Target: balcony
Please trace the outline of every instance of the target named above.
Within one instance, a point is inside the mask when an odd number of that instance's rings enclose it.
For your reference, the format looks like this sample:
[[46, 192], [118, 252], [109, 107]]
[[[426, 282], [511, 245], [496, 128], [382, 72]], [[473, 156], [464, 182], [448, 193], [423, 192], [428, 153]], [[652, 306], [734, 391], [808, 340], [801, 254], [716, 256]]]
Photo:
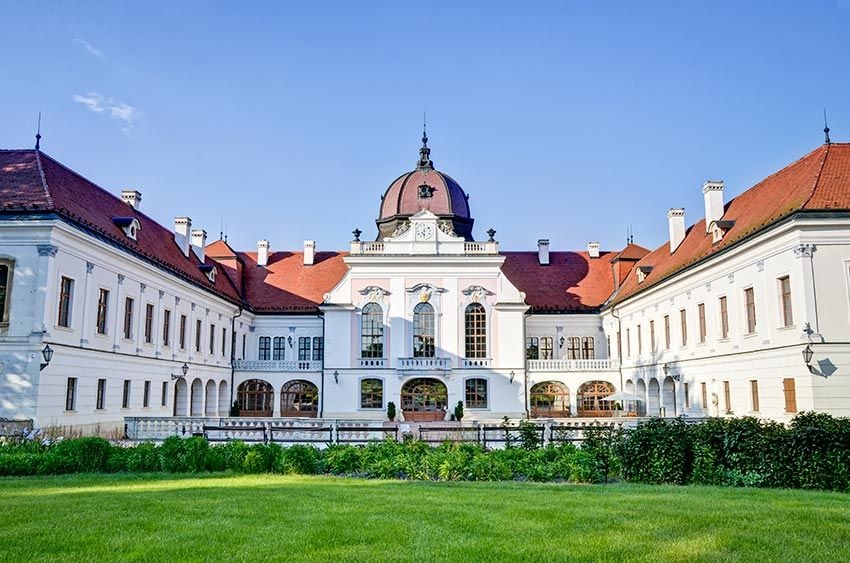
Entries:
[[451, 358], [446, 358], [413, 357], [415, 358], [398, 358], [397, 367], [398, 371], [448, 371], [451, 367]]
[[320, 372], [322, 369], [322, 361], [300, 360], [234, 360], [234, 369], [240, 371], [279, 372]]
[[575, 360], [563, 359], [550, 359], [546, 360], [527, 360], [527, 371], [552, 372], [602, 371], [609, 371], [619, 369], [619, 361], [615, 359], [579, 359]]
[[388, 361], [384, 358], [358, 358], [358, 366], [361, 368], [385, 368]]
[[462, 358], [461, 361], [461, 368], [466, 369], [475, 369], [490, 368], [492, 360], [489, 358]]

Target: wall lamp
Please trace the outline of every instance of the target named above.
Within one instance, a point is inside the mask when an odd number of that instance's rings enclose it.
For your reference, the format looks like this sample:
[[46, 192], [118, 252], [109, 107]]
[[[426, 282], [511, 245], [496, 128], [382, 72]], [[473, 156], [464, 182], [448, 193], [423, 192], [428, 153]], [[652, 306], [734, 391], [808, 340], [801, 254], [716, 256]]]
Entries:
[[54, 352], [52, 348], [50, 348], [49, 344], [45, 344], [45, 346], [41, 351], [44, 362], [40, 364], [40, 372], [47, 367], [51, 361], [53, 356]]
[[290, 348], [292, 347], [293, 343], [293, 338], [290, 334], [287, 338], [287, 341]]
[[512, 370], [510, 373], [510, 381], [511, 385], [514, 381], [515, 377], [515, 372]]
[[804, 361], [807, 366], [810, 366], [813, 355], [813, 350], [810, 344], [808, 344], [802, 352], [802, 354]]
[[677, 373], [670, 374], [670, 369], [669, 365], [666, 363], [662, 365], [662, 370], [665, 376], [665, 377], [669, 375], [675, 382], [679, 382], [681, 379], [681, 374]]
[[562, 349], [565, 343], [565, 337], [561, 336], [559, 340], [559, 348], [561, 348]]
[[336, 369], [333, 373], [334, 381], [337, 385], [339, 382], [339, 373]]
[[176, 380], [184, 377], [188, 374], [189, 367], [187, 363], [184, 363], [181, 367], [181, 374], [171, 374], [171, 376], [172, 380]]

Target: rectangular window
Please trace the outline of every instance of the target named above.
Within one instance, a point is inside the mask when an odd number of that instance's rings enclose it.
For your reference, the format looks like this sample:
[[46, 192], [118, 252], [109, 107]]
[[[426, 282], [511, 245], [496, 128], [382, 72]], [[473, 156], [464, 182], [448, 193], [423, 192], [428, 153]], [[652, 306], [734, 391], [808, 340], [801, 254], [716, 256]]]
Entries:
[[582, 359], [595, 359], [595, 341], [594, 337], [582, 337]]
[[[259, 338], [258, 356], [258, 360], [262, 361], [266, 361], [270, 359], [270, 349], [271, 337], [265, 336]], [[282, 338], [278, 337], [274, 339], [277, 346], [277, 344], [279, 339], [282, 340]], [[276, 353], [275, 360], [283, 359], [283, 357], [278, 358]]]
[[721, 339], [726, 339], [729, 335], [728, 310], [727, 301], [727, 296], [723, 296], [719, 298], [719, 306], [721, 326]]
[[628, 327], [626, 330], [626, 353], [627, 357], [631, 357], [631, 347], [630, 330]]
[[240, 358], [244, 360], [245, 359], [246, 343], [247, 335], [243, 333], [242, 338], [241, 354]]
[[539, 359], [539, 338], [535, 337], [526, 337], [526, 358], [529, 360], [535, 360]]
[[63, 276], [61, 278], [60, 285], [59, 304], [57, 325], [61, 327], [70, 327], [71, 319], [71, 308], [74, 284], [74, 280]]
[[754, 295], [754, 288], [748, 288], [744, 290], [746, 321], [748, 334], [753, 334], [756, 330], [756, 315]]
[[383, 384], [382, 380], [373, 378], [362, 379], [360, 385], [360, 407], [363, 409], [383, 409]]
[[150, 400], [150, 388], [151, 382], [145, 380], [143, 390], [143, 408], [148, 408]]
[[105, 397], [106, 383], [106, 379], [97, 379], [96, 405], [96, 410], [103, 410], [105, 405]]
[[701, 392], [701, 404], [703, 409], [708, 409], [707, 384], [703, 382], [700, 384]]
[[324, 357], [324, 344], [323, 337], [313, 337], [312, 346], [313, 344], [312, 359], [315, 361], [322, 361]]
[[759, 412], [760, 409], [759, 400], [758, 380], [751, 380], [750, 383], [751, 394], [752, 412]]
[[554, 341], [553, 337], [540, 337], [539, 344], [540, 342], [540, 347], [539, 351], [540, 355], [540, 359], [553, 359], [554, 355]]
[[723, 381], [724, 393], [724, 401], [725, 411], [727, 414], [732, 412], [731, 404], [730, 381]]
[[581, 352], [581, 342], [579, 337], [569, 337], [568, 342], [568, 359], [579, 359]]
[[705, 343], [707, 336], [707, 330], [705, 312], [705, 307], [704, 303], [698, 304], [699, 340], [700, 343]]
[[199, 353], [201, 352], [202, 332], [202, 320], [196, 320], [195, 348], [195, 351]]
[[131, 384], [131, 380], [124, 380], [123, 385], [122, 404], [122, 408], [127, 409], [130, 405]]
[[179, 347], [182, 351], [186, 349], [186, 337], [187, 315], [180, 315], [179, 330]]
[[150, 303], [146, 304], [145, 319], [145, 327], [144, 331], [145, 335], [145, 343], [150, 344], [153, 342], [153, 327], [154, 305]]
[[66, 385], [66, 394], [65, 411], [74, 411], [76, 406], [77, 378], [75, 377], [68, 377]]
[[162, 382], [161, 391], [161, 406], [165, 407], [167, 405], [168, 383], [166, 382]]
[[10, 288], [12, 280], [13, 261], [5, 260], [0, 263], [0, 324], [7, 324], [9, 321], [10, 297]]
[[690, 401], [689, 388], [689, 384], [687, 383], [683, 383], [683, 392], [685, 405], [686, 409], [689, 409], [691, 405]]
[[299, 337], [298, 350], [298, 361], [308, 361], [310, 358], [310, 344], [311, 340], [310, 337]]
[[97, 307], [96, 328], [97, 333], [104, 335], [107, 333], [107, 322], [108, 308], [109, 290], [101, 288], [99, 290], [99, 294]]
[[[285, 337], [274, 337], [273, 342], [273, 352], [272, 359], [276, 361], [281, 361], [285, 360], [285, 347], [286, 341]], [[269, 337], [264, 337], [266, 341], [264, 343], [262, 337], [260, 343], [261, 351], [265, 344], [266, 349], [266, 356], [268, 356]]]
[[671, 342], [670, 323], [669, 315], [664, 315], [664, 323], [665, 345], [665, 350], [669, 350], [671, 346]]
[[163, 327], [162, 342], [164, 347], [170, 347], [170, 338], [171, 316], [171, 311], [167, 309], [163, 310]]
[[123, 337], [126, 339], [132, 339], [132, 326], [134, 307], [134, 299], [130, 297], [126, 297], [125, 300], [124, 319], [123, 326]]
[[642, 333], [641, 326], [639, 323], [636, 327], [637, 339], [637, 349], [638, 355], [639, 357], [642, 353], [643, 346], [642, 345]]
[[[783, 322], [783, 326], [788, 327], [793, 325], [793, 320], [791, 296], [790, 280], [789, 276], [785, 276], [778, 279]], [[787, 411], [790, 412], [797, 412], [795, 411]]]
[[785, 403], [785, 412], [790, 413], [797, 413], [797, 407], [796, 398], [795, 379], [793, 378], [785, 378], [783, 381], [783, 388]]
[[683, 308], [680, 312], [681, 336], [681, 343], [682, 347], [687, 346], [688, 337], [687, 326], [687, 317], [686, 310]]
[[655, 329], [654, 320], [651, 320], [649, 324], [650, 330], [650, 352], [655, 353], [656, 349]]
[[215, 324], [210, 324], [209, 335], [209, 354], [214, 356], [215, 350], [215, 330], [216, 328]]
[[222, 337], [221, 354], [224, 358], [226, 356], [227, 342], [227, 335], [228, 333], [227, 328], [222, 327]]
[[475, 378], [465, 380], [465, 405], [467, 408], [482, 409], [486, 409], [488, 405], [487, 392], [487, 380], [482, 378]]

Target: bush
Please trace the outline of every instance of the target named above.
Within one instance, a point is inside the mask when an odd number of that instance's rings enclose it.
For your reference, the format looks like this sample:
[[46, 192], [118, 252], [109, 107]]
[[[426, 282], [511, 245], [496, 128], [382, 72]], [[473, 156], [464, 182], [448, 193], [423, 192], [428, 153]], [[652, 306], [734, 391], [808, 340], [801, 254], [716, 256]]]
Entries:
[[160, 458], [158, 454], [156, 445], [151, 443], [142, 443], [128, 449], [127, 464], [127, 470], [130, 472], [155, 472], [161, 470]]
[[308, 475], [320, 473], [319, 453], [317, 449], [311, 446], [305, 445], [294, 445], [287, 448], [280, 448], [279, 452], [274, 462], [274, 471], [278, 473]]
[[221, 452], [221, 456], [223, 460], [224, 469], [236, 472], [241, 472], [244, 468], [244, 461], [250, 448], [243, 441], [237, 440], [233, 440], [215, 448], [215, 449]]
[[360, 466], [360, 455], [361, 447], [346, 445], [330, 445], [323, 453], [323, 462], [325, 471], [330, 474], [337, 475], [356, 475], [361, 471]]
[[105, 439], [98, 437], [86, 437], [64, 440], [57, 443], [50, 448], [51, 453], [63, 459], [69, 472], [81, 473], [104, 472], [108, 471], [108, 460], [114, 447]]
[[690, 478], [693, 456], [691, 436], [685, 423], [680, 419], [665, 419], [659, 418], [639, 423], [637, 427], [627, 432], [618, 443], [618, 453], [622, 466], [622, 476], [626, 481], [654, 484], [687, 484]]

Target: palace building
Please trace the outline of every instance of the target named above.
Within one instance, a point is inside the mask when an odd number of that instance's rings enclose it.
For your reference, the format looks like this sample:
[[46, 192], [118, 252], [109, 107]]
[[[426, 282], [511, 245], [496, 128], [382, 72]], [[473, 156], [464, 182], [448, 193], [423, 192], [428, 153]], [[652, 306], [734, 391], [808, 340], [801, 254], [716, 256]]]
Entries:
[[[682, 208], [668, 210], [670, 241], [653, 251], [632, 243], [609, 251], [592, 242], [581, 250], [555, 250], [542, 238], [533, 251], [501, 251], [494, 231], [476, 232], [470, 199], [456, 180], [435, 168], [425, 136], [414, 169], [396, 178], [376, 201], [379, 212], [371, 237], [355, 230], [348, 249], [325, 251], [313, 240], [294, 250], [278, 249], [266, 239], [253, 250], [236, 250], [224, 240], [213, 241], [186, 216], [176, 216], [172, 230], [145, 215], [139, 191], [109, 192], [38, 150], [0, 150], [0, 418], [35, 421], [38, 426], [72, 426], [83, 430], [120, 428], [126, 417], [228, 417], [235, 402], [240, 417], [293, 417], [383, 421], [391, 401], [404, 421], [444, 421], [460, 401], [468, 419], [604, 417], [615, 416], [755, 416], [785, 421], [803, 409], [850, 416], [850, 144], [826, 143], [727, 202], [722, 180], [704, 183], [705, 216], [689, 226]], [[635, 395], [637, 401], [606, 401], [616, 391]]]

